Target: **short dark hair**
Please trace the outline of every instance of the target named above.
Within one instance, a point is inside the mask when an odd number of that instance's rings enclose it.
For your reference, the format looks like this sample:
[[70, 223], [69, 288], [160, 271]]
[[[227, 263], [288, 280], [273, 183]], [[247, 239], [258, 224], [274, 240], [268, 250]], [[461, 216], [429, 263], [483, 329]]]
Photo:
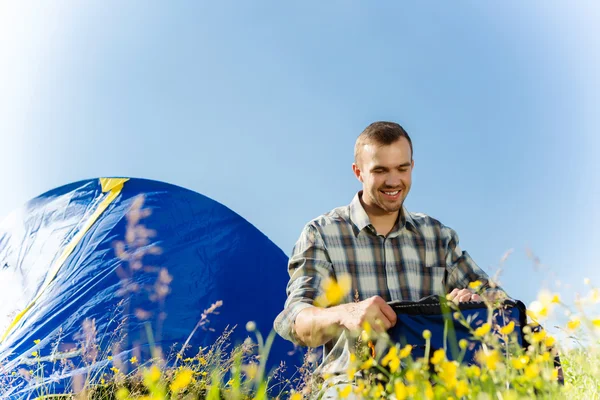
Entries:
[[396, 123], [383, 121], [379, 121], [372, 123], [362, 131], [356, 140], [354, 154], [355, 163], [358, 163], [358, 156], [363, 146], [368, 143], [374, 143], [378, 145], [388, 145], [394, 143], [398, 140], [403, 137], [407, 139], [409, 143], [411, 151], [411, 160], [413, 155], [413, 149], [412, 142], [408, 134], [403, 127]]

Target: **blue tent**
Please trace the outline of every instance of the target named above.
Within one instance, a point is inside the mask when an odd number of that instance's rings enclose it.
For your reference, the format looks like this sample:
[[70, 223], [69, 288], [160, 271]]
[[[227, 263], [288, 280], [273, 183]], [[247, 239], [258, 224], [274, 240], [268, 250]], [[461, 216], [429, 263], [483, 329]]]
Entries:
[[[41, 195], [7, 217], [0, 225], [0, 384], [4, 389], [0, 394], [13, 398], [35, 398], [38, 386], [43, 385], [47, 393], [62, 393], [72, 389], [74, 376], [85, 374], [98, 377], [97, 371], [107, 371], [117, 361], [127, 369], [127, 360], [134, 356], [142, 363], [150, 358], [150, 343], [155, 342], [166, 356], [174, 343], [183, 344], [202, 318], [203, 311], [219, 300], [223, 302], [217, 313], [208, 315], [209, 322], [192, 334], [188, 356], [214, 343], [227, 326], [238, 325], [231, 337], [232, 344], [241, 343], [248, 335], [245, 322], [254, 321], [263, 335], [269, 334], [274, 319], [284, 303], [287, 278], [287, 257], [277, 246], [247, 221], [226, 207], [198, 193], [165, 183], [140, 179], [101, 178], [69, 184]], [[269, 358], [271, 367], [283, 360], [288, 364], [288, 374], [294, 371], [302, 355], [287, 356], [292, 346], [277, 336]], [[27, 371], [36, 369], [41, 359], [44, 379], [25, 379]]]

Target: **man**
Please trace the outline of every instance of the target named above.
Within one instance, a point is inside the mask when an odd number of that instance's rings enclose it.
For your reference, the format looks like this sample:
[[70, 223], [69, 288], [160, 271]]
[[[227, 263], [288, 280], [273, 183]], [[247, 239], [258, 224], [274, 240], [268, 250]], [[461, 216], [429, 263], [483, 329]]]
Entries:
[[[290, 278], [287, 288], [288, 297], [284, 309], [275, 320], [274, 327], [282, 337], [296, 344], [312, 347], [324, 346], [323, 362], [314, 373], [331, 376], [330, 385], [344, 382], [357, 332], [368, 322], [377, 333], [387, 330], [396, 324], [396, 314], [387, 303], [396, 300], [416, 301], [431, 294], [445, 294], [453, 302], [480, 301], [481, 297], [467, 288], [470, 282], [481, 281], [485, 296], [504, 294], [500, 288], [494, 288], [488, 277], [459, 246], [456, 232], [427, 215], [408, 212], [402, 205], [411, 188], [411, 177], [414, 166], [412, 143], [408, 134], [399, 124], [388, 122], [374, 122], [359, 135], [355, 145], [355, 161], [351, 168], [363, 187], [348, 206], [337, 208], [309, 222], [305, 227], [293, 250], [288, 267]], [[324, 308], [316, 306], [314, 301], [323, 293], [322, 284], [328, 279], [340, 279], [341, 276], [350, 276], [351, 290], [339, 305]]]

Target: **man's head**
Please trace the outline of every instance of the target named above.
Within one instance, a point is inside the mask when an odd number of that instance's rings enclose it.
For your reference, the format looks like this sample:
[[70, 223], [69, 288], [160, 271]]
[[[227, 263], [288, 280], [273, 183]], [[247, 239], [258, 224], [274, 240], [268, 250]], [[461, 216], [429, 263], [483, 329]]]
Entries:
[[353, 165], [353, 170], [356, 176], [363, 185], [363, 192], [362, 199], [372, 213], [381, 214], [395, 213], [400, 209], [411, 187], [411, 176], [414, 163], [412, 156], [413, 152], [411, 139], [404, 129], [397, 123], [387, 122], [375, 122], [368, 126], [359, 136], [355, 145], [355, 161]]

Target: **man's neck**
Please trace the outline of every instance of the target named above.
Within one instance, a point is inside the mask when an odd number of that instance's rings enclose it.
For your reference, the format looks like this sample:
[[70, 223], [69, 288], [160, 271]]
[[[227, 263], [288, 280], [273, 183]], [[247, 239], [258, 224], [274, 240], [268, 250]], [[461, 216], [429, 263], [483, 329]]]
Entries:
[[362, 205], [371, 223], [375, 228], [379, 234], [387, 235], [394, 227], [399, 215], [399, 211], [394, 212], [390, 213], [384, 211], [379, 208], [369, 204], [363, 200], [361, 195], [360, 200]]

